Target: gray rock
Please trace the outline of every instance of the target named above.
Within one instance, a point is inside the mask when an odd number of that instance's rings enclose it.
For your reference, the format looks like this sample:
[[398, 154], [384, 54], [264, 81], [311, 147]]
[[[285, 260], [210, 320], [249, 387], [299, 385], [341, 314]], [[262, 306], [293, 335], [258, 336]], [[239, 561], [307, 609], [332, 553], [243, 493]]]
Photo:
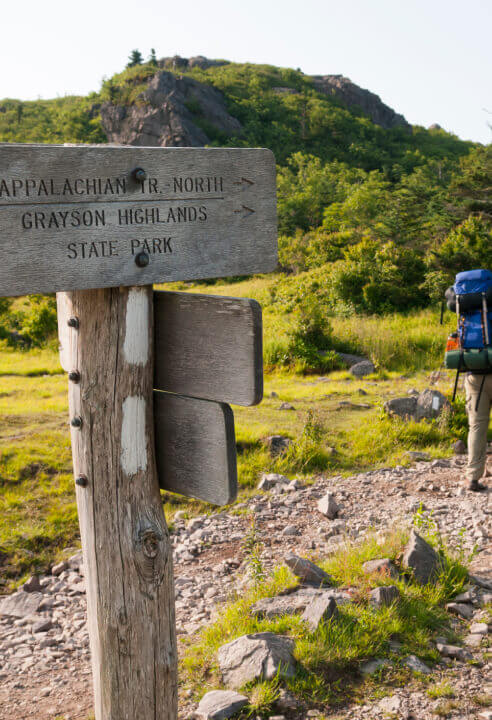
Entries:
[[22, 618], [36, 613], [38, 610], [43, 600], [43, 594], [36, 592], [31, 592], [27, 593], [23, 591], [18, 591], [10, 595], [0, 599], [0, 616], [9, 616], [18, 618]]
[[210, 139], [197, 121], [197, 117], [207, 122], [212, 127], [229, 136], [241, 133], [241, 123], [228, 113], [223, 95], [217, 89], [186, 76], [177, 76], [170, 72], [157, 71], [135, 103], [129, 106], [117, 105], [107, 102], [102, 105], [100, 111], [101, 121], [109, 142], [126, 145], [141, 146], [192, 146], [196, 147], [210, 144]]
[[290, 482], [287, 477], [277, 473], [263, 473], [261, 477], [260, 483], [258, 485], [258, 489], [269, 491], [277, 485], [283, 485], [287, 486]]
[[37, 592], [41, 591], [41, 586], [40, 581], [38, 576], [33, 575], [22, 585], [22, 589], [26, 592]]
[[284, 536], [296, 536], [300, 534], [298, 529], [295, 525], [291, 524], [289, 524], [283, 529], [282, 534]]
[[316, 631], [321, 623], [326, 621], [338, 615], [338, 610], [336, 601], [327, 594], [323, 593], [314, 599], [312, 601], [306, 608], [301, 618], [305, 621], [312, 632]]
[[226, 686], [236, 689], [253, 680], [259, 679], [270, 680], [277, 676], [290, 678], [295, 674], [295, 662], [292, 655], [295, 642], [290, 638], [267, 632], [242, 636], [218, 649], [218, 660], [223, 682]]
[[292, 443], [291, 439], [285, 436], [279, 435], [273, 435], [265, 438], [264, 442], [268, 449], [271, 456], [274, 457], [278, 456], [282, 454], [290, 447]]
[[340, 74], [323, 76], [317, 75], [312, 77], [313, 83], [316, 90], [331, 97], [335, 96], [338, 100], [348, 107], [356, 106], [371, 118], [372, 122], [384, 128], [400, 127], [411, 133], [411, 127], [404, 117], [382, 102], [378, 95], [360, 87], [347, 78]]
[[53, 626], [51, 619], [47, 618], [35, 623], [32, 628], [32, 632], [35, 634], [37, 633], [41, 633], [49, 631]]
[[291, 594], [259, 599], [250, 609], [251, 614], [257, 617], [271, 619], [285, 615], [289, 615], [303, 612], [312, 600], [313, 596], [310, 592], [309, 594], [304, 590], [300, 590]]
[[436, 647], [439, 653], [444, 656], [459, 660], [464, 662], [465, 661], [473, 659], [472, 654], [468, 651], [458, 646], [455, 646], [445, 643], [436, 642]]
[[476, 648], [480, 648], [481, 645], [484, 638], [484, 636], [480, 634], [468, 634], [464, 639], [464, 643], [469, 647]]
[[372, 589], [369, 594], [369, 603], [374, 607], [381, 607], [390, 605], [400, 597], [400, 593], [397, 587], [391, 585], [389, 586], [382, 586]]
[[388, 660], [384, 659], [375, 659], [363, 663], [360, 667], [360, 671], [362, 674], [367, 676], [375, 673], [381, 669], [387, 667], [391, 667], [392, 663]]
[[340, 509], [340, 508], [333, 494], [328, 491], [325, 496], [320, 499], [317, 506], [319, 511], [323, 514], [330, 519], [335, 519]]
[[465, 442], [463, 440], [459, 439], [453, 445], [453, 450], [455, 454], [466, 454], [467, 452], [467, 446]]
[[487, 623], [475, 623], [471, 625], [469, 629], [471, 634], [476, 634], [487, 635], [489, 630], [488, 627]]
[[389, 416], [396, 416], [405, 419], [413, 418], [416, 412], [417, 400], [415, 396], [391, 399], [384, 404], [384, 409]]
[[69, 565], [66, 561], [61, 561], [61, 562], [57, 564], [52, 567], [51, 571], [53, 576], [58, 576], [63, 572], [68, 569]]
[[398, 571], [389, 558], [384, 558], [382, 559], [377, 559], [368, 561], [362, 564], [362, 569], [365, 574], [372, 574], [376, 573], [382, 575], [394, 578], [400, 577]]
[[371, 374], [375, 372], [375, 366], [371, 361], [367, 360], [362, 361], [355, 364], [350, 368], [349, 372], [356, 377], [362, 377]]
[[271, 391], [270, 396], [270, 398], [274, 399], [279, 397], [277, 392], [273, 391]]
[[441, 564], [439, 556], [432, 546], [412, 529], [409, 540], [405, 548], [402, 561], [402, 566], [407, 569], [411, 570], [416, 581], [421, 584], [426, 584], [435, 578]]
[[305, 558], [301, 558], [293, 553], [289, 553], [284, 558], [285, 562], [289, 568], [302, 582], [318, 586], [325, 584], [329, 585], [333, 584], [331, 576], [311, 561]]
[[291, 404], [288, 402], [284, 402], [279, 406], [279, 410], [295, 410], [295, 407]]
[[396, 695], [383, 698], [378, 704], [378, 707], [382, 712], [392, 714], [397, 714], [400, 709], [401, 705], [401, 699]]
[[200, 701], [197, 709], [193, 712], [191, 717], [197, 720], [225, 720], [237, 714], [248, 702], [247, 697], [231, 690], [215, 690], [205, 694]]
[[451, 407], [449, 402], [445, 396], [439, 391], [432, 389], [427, 389], [420, 393], [417, 399], [417, 404], [415, 418], [418, 421], [424, 418], [431, 419], [439, 417], [444, 410], [450, 410]]
[[466, 605], [461, 603], [451, 602], [446, 605], [446, 609], [450, 612], [468, 620], [472, 618], [474, 613], [473, 609], [470, 605]]
[[414, 655], [410, 655], [404, 659], [403, 662], [406, 666], [410, 668], [413, 672], [417, 672], [423, 674], [430, 674], [432, 671], [424, 662]]

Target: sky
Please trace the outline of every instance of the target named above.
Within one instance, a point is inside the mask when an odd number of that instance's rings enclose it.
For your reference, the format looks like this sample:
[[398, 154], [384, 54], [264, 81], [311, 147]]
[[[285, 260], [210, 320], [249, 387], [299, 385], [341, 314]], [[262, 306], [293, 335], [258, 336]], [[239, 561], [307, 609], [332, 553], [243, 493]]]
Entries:
[[491, 0], [296, 0], [188, 0], [184, 2], [164, 0], [24, 0], [20, 3], [3, 3], [0, 12], [1, 41], [0, 46], [0, 98], [37, 99], [98, 91], [102, 79], [122, 70], [132, 49], [139, 48], [146, 58], [153, 46], [158, 57], [202, 55], [239, 62], [263, 63], [300, 69], [307, 74], [342, 74], [380, 96], [382, 100], [412, 123], [427, 127], [435, 122], [464, 139], [488, 143], [492, 140], [492, 66], [491, 53], [492, 4]]

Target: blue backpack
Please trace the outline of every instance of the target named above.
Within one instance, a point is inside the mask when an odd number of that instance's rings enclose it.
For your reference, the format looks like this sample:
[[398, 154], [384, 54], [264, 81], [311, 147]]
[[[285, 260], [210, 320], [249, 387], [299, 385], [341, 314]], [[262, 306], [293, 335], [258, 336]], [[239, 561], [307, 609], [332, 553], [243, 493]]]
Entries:
[[468, 371], [484, 375], [492, 372], [492, 273], [485, 268], [457, 273], [454, 285], [446, 291], [447, 307], [456, 313], [458, 323], [457, 332], [451, 334], [448, 338], [445, 355], [445, 367], [452, 369], [457, 369], [457, 373], [453, 401], [455, 396], [459, 374], [464, 371]]

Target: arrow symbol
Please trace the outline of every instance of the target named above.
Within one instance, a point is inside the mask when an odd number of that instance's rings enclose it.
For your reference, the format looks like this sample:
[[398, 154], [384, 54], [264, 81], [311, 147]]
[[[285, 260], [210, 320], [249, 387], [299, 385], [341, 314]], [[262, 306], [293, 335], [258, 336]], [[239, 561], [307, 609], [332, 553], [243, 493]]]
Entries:
[[250, 215], [255, 213], [255, 210], [252, 209], [242, 204], [241, 209], [234, 210], [235, 215], [236, 214], [240, 214], [244, 218], [249, 216]]
[[245, 187], [251, 186], [255, 184], [254, 182], [246, 178], [242, 177], [240, 181], [236, 181], [232, 184]]

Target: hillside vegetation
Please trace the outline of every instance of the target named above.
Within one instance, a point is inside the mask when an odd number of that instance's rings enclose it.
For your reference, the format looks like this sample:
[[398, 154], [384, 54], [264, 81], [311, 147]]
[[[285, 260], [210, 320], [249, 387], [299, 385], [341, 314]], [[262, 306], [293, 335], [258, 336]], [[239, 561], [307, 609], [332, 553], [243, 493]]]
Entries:
[[[205, 120], [199, 102], [187, 102], [194, 121], [206, 131], [212, 145], [270, 147], [277, 157], [280, 267], [281, 272], [265, 301], [297, 314], [297, 354], [313, 365], [313, 350], [326, 350], [330, 347], [328, 317], [415, 310], [438, 300], [456, 272], [466, 267], [492, 266], [491, 217], [492, 149], [462, 141], [441, 129], [402, 126], [386, 129], [376, 124], [356, 106], [348, 107], [332, 95], [321, 92], [314, 79], [296, 70], [259, 65], [227, 63], [205, 68], [183, 64], [163, 70], [151, 62], [131, 67], [103, 82], [101, 90], [86, 97], [69, 97], [29, 102], [0, 100], [0, 142], [106, 142], [100, 107], [144, 105], [149, 81], [158, 73], [169, 72], [215, 87], [223, 94], [229, 113], [240, 121], [243, 130], [229, 137]], [[0, 335], [14, 343], [39, 344], [54, 331], [54, 309], [52, 301], [36, 298], [13, 307], [5, 300], [0, 307]]]

